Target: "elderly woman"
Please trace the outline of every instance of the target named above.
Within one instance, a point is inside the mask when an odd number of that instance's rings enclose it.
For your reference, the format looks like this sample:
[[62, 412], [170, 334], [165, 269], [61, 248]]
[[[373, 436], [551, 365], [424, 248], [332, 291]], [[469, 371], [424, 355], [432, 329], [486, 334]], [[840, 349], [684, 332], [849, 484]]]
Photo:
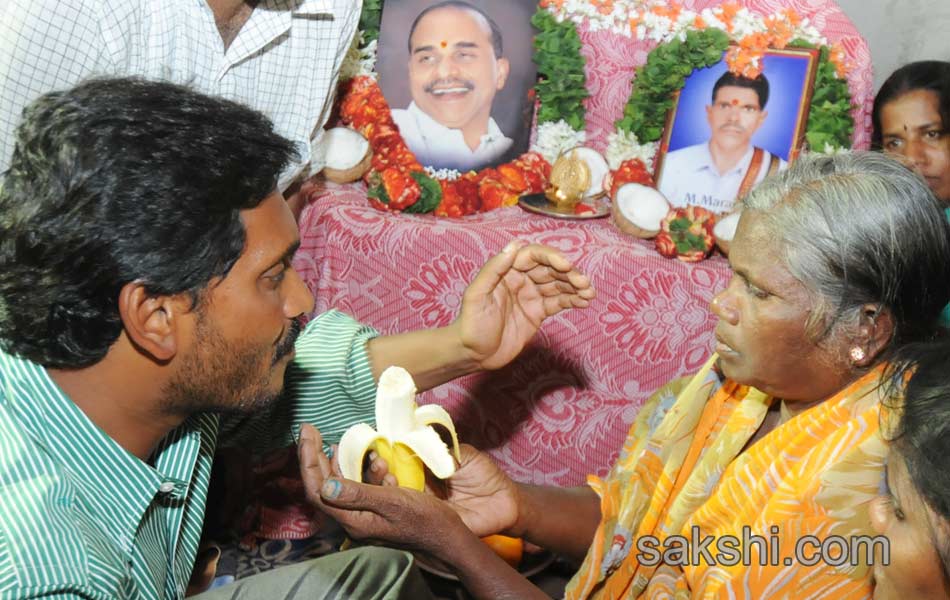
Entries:
[[[913, 373], [903, 394], [895, 394], [900, 400], [884, 422], [889, 425], [883, 430], [891, 445], [886, 467], [886, 493], [873, 502], [871, 509], [871, 521], [876, 532], [889, 539], [889, 563], [877, 562], [874, 568], [874, 600], [936, 600], [950, 598], [950, 473], [945, 465], [950, 452], [950, 344], [911, 347], [898, 361], [898, 373]], [[895, 379], [901, 381], [905, 378], [899, 374]]]
[[703, 598], [870, 597], [868, 557], [855, 556], [836, 568], [841, 549], [813, 565], [817, 544], [799, 545], [802, 535], [818, 536], [817, 545], [831, 536], [870, 535], [868, 507], [882, 483], [885, 446], [877, 430], [880, 405], [879, 381], [892, 347], [931, 337], [939, 312], [950, 296], [950, 228], [937, 201], [917, 175], [879, 153], [803, 158], [787, 171], [765, 181], [749, 195], [729, 255], [734, 277], [711, 304], [718, 320], [716, 353], [695, 376], [665, 385], [645, 404], [607, 478], [589, 477], [589, 488], [559, 489], [513, 483], [484, 455], [467, 448], [459, 470], [447, 483], [447, 500], [395, 487], [369, 486], [339, 479], [321, 452], [318, 433], [308, 426], [300, 437], [302, 469], [310, 498], [342, 523], [352, 537], [387, 542], [437, 556], [450, 565], [473, 594], [481, 598], [545, 598], [475, 537], [502, 532], [584, 561], [567, 590], [567, 598]]

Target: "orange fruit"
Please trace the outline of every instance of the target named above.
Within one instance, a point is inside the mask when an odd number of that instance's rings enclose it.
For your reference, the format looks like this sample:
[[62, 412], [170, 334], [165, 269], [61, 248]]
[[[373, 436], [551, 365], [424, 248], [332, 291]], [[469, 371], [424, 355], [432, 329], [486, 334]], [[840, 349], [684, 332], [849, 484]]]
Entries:
[[481, 538], [483, 542], [489, 546], [493, 551], [514, 568], [517, 568], [522, 558], [524, 545], [522, 538], [515, 538], [502, 535], [492, 535]]

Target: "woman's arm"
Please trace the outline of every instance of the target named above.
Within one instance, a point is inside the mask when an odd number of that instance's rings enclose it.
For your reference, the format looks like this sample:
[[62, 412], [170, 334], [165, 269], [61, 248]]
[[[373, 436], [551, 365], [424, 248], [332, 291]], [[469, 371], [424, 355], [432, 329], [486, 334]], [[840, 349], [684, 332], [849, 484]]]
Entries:
[[588, 487], [561, 488], [518, 484], [518, 521], [509, 531], [508, 535], [523, 538], [537, 545], [576, 560], [582, 560], [587, 553], [601, 519], [600, 500], [596, 493]]

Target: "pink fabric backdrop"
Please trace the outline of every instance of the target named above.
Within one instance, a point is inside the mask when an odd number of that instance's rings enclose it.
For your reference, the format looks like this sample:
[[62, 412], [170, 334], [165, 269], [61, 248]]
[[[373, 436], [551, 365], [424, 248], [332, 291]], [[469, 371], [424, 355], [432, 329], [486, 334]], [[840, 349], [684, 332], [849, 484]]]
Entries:
[[513, 363], [501, 371], [472, 376], [442, 386], [420, 396], [420, 403], [436, 402], [451, 411], [463, 440], [490, 450], [507, 471], [520, 480], [561, 485], [578, 485], [589, 472], [604, 473], [617, 455], [627, 429], [645, 398], [667, 380], [695, 371], [709, 355], [715, 318], [707, 311], [710, 300], [729, 278], [728, 266], [721, 257], [691, 265], [658, 256], [652, 244], [622, 236], [607, 219], [566, 222], [510, 208], [458, 220], [384, 213], [367, 206], [362, 185], [329, 188], [305, 209], [300, 224], [305, 236], [293, 264], [317, 297], [317, 312], [337, 308], [387, 333], [447, 325], [456, 317], [463, 291], [482, 264], [513, 238], [555, 246], [589, 275], [600, 297], [587, 309], [571, 311], [547, 321], [533, 344]]

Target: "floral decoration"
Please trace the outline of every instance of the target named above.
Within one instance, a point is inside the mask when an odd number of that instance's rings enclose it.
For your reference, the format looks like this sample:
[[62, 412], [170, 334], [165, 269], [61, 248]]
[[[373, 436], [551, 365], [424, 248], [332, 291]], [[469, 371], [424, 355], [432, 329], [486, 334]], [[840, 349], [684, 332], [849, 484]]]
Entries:
[[531, 22], [538, 31], [534, 41], [534, 59], [540, 78], [533, 91], [538, 104], [536, 140], [530, 152], [507, 164], [474, 172], [424, 169], [402, 140], [373, 73], [383, 0], [364, 0], [359, 33], [342, 69], [341, 115], [342, 121], [360, 131], [369, 140], [374, 154], [371, 168], [366, 176], [371, 204], [383, 210], [461, 216], [515, 204], [520, 194], [542, 192], [553, 161], [565, 150], [584, 144], [586, 82], [577, 25], [658, 42], [644, 65], [637, 69], [631, 96], [608, 141], [606, 157], [613, 172], [605, 189], [616, 190], [624, 179], [652, 185], [651, 171], [674, 92], [682, 88], [693, 69], [710, 66], [725, 58], [730, 70], [752, 78], [761, 72], [763, 54], [770, 48], [810, 47], [820, 49], [815, 88], [806, 131], [807, 146], [812, 151], [830, 153], [849, 147], [853, 130], [850, 94], [844, 78], [849, 68], [842, 48], [830, 45], [809, 21], [788, 8], [763, 18], [733, 1], [698, 12], [687, 10], [675, 1], [657, 0], [541, 0]]
[[696, 262], [704, 259], [709, 255], [715, 243], [713, 233], [713, 228], [715, 224], [715, 215], [707, 209], [697, 206], [690, 206], [682, 208], [675, 208], [661, 221], [661, 230], [655, 239], [656, 249], [663, 256], [670, 258], [674, 257], [686, 262]]

